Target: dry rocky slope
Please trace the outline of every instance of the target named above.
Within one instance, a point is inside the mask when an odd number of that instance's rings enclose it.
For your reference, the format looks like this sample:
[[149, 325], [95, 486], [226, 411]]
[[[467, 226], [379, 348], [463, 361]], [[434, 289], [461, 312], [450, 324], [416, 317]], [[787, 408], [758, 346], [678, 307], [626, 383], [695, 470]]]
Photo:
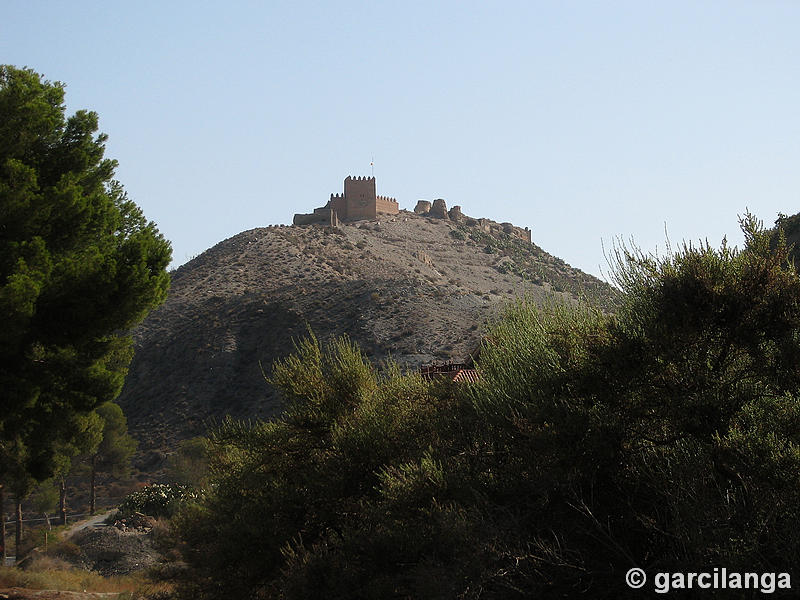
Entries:
[[312, 330], [321, 339], [346, 332], [375, 363], [390, 357], [410, 369], [421, 364], [464, 359], [478, 347], [483, 327], [508, 300], [525, 295], [540, 299], [550, 294], [573, 298], [583, 295], [598, 305], [609, 307], [615, 294], [608, 285], [577, 270], [533, 245], [496, 229], [490, 235], [474, 220], [464, 217], [458, 222], [401, 211], [399, 215], [368, 221], [341, 224], [338, 228], [278, 226], [248, 230], [220, 243], [174, 271], [169, 299], [135, 331], [136, 354], [119, 401], [128, 416], [130, 429], [151, 461], [142, 458], [141, 469], [157, 468], [159, 452], [172, 448], [178, 439], [204, 433], [208, 424], [229, 414], [238, 418], [267, 418], [281, 410], [278, 395], [263, 381], [262, 368], [268, 372], [273, 361], [293, 350], [292, 342]]

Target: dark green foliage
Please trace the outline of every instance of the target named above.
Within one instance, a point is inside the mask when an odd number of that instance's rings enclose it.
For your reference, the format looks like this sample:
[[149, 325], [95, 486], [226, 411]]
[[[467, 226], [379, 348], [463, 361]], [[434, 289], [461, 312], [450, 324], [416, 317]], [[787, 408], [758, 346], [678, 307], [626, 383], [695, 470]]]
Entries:
[[623, 300], [616, 316], [577, 305], [519, 303], [489, 330], [480, 355], [480, 383], [465, 387], [429, 383], [395, 369], [378, 375], [345, 338], [323, 347], [312, 337], [298, 344], [295, 354], [278, 364], [271, 378], [291, 402], [284, 417], [271, 423], [226, 423], [211, 436], [211, 483], [206, 501], [181, 515], [177, 524], [186, 544], [186, 555], [197, 576], [187, 595], [210, 598], [433, 598], [642, 597], [623, 583], [626, 571], [636, 565], [650, 572], [730, 570], [762, 572], [791, 571], [800, 560], [800, 538], [795, 525], [800, 513], [800, 278], [788, 259], [788, 248], [748, 217], [742, 224], [747, 238], [744, 250], [685, 246], [661, 260], [620, 247], [613, 267]]
[[118, 404], [107, 402], [96, 409], [97, 414], [101, 417], [103, 428], [102, 439], [92, 457], [93, 464], [98, 471], [109, 472], [115, 477], [123, 477], [129, 474], [130, 462], [138, 444], [127, 432], [127, 420]]
[[85, 110], [66, 118], [63, 85], [44, 81], [35, 72], [0, 65], [0, 310], [4, 325], [0, 333], [0, 387], [3, 391], [3, 409], [0, 413], [0, 482], [13, 478], [13, 469], [40, 480], [56, 471], [59, 448], [71, 447], [80, 420], [101, 404], [118, 395], [132, 353], [127, 330], [143, 318], [146, 312], [163, 300], [170, 281], [165, 269], [170, 259], [170, 246], [113, 179], [115, 161], [104, 158], [105, 134], [97, 134], [98, 116]]
[[34, 512], [41, 514], [53, 513], [57, 506], [59, 498], [59, 490], [57, 484], [52, 478], [39, 484], [31, 495], [30, 502], [33, 507]]
[[688, 246], [661, 260], [623, 249], [616, 254], [615, 274], [624, 294], [620, 311], [613, 319], [578, 308], [515, 309], [494, 331], [482, 356], [483, 380], [475, 395], [476, 406], [493, 428], [491, 437], [513, 461], [497, 466], [502, 504], [525, 497], [523, 530], [534, 543], [550, 549], [528, 565], [506, 570], [510, 579], [528, 590], [550, 585], [596, 586], [597, 591], [619, 588], [626, 570], [634, 565], [661, 571], [702, 570], [719, 566], [755, 571], [790, 570], [800, 556], [800, 540], [787, 524], [797, 514], [797, 398], [799, 384], [800, 280], [789, 262], [785, 244], [770, 248], [769, 236], [749, 217], [743, 223], [747, 245], [743, 251]]
[[174, 483], [200, 488], [205, 487], [208, 482], [208, 469], [210, 444], [206, 438], [200, 437], [194, 437], [180, 442], [177, 451], [169, 457], [167, 469], [170, 480]]
[[[190, 557], [205, 575], [197, 580], [200, 590], [213, 597], [243, 597], [282, 585], [291, 598], [336, 597], [384, 597], [399, 585], [403, 589], [418, 590], [422, 579], [442, 583], [428, 571], [442, 568], [421, 562], [409, 582], [394, 582], [395, 565], [412, 557], [423, 557], [434, 547], [450, 554], [449, 546], [469, 526], [461, 510], [428, 497], [433, 492], [444, 501], [445, 483], [438, 457], [431, 450], [449, 430], [456, 411], [446, 414], [441, 410], [454, 403], [452, 398], [434, 396], [428, 385], [416, 375], [402, 375], [395, 367], [379, 376], [350, 341], [339, 337], [323, 348], [312, 335], [298, 344], [296, 353], [274, 366], [271, 381], [280, 388], [289, 402], [285, 416], [274, 422], [246, 424], [228, 420], [211, 435], [211, 492], [203, 506], [181, 515], [177, 526], [190, 550]], [[393, 526], [409, 518], [420, 525], [409, 524], [398, 530]], [[358, 564], [348, 562], [352, 553], [365, 554]], [[432, 538], [422, 546], [417, 543], [420, 532]], [[450, 587], [450, 574], [442, 581]]]
[[90, 514], [94, 514], [96, 502], [96, 476], [99, 471], [109, 473], [118, 478], [127, 476], [130, 470], [131, 460], [138, 444], [127, 432], [127, 421], [120, 406], [112, 402], [106, 402], [98, 407], [95, 411], [102, 425], [102, 434], [100, 440], [88, 454], [90, 473], [90, 495], [89, 508]]

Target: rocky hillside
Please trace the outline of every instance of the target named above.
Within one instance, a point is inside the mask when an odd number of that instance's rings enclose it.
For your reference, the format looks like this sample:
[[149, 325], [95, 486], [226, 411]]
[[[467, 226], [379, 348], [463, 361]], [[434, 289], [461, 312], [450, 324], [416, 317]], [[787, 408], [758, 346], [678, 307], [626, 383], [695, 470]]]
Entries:
[[237, 417], [269, 417], [281, 409], [275, 392], [263, 381], [262, 368], [268, 371], [273, 360], [292, 351], [292, 340], [305, 335], [309, 328], [321, 339], [344, 332], [357, 341], [374, 362], [390, 358], [410, 368], [435, 361], [462, 360], [477, 348], [483, 327], [508, 300], [525, 294], [541, 299], [549, 293], [572, 298], [582, 295], [605, 307], [613, 301], [613, 290], [606, 284], [573, 268], [536, 246], [504, 232], [502, 226], [460, 216], [458, 221], [405, 212], [379, 221], [347, 223], [335, 228], [282, 226], [253, 229], [223, 241], [173, 272], [170, 296], [134, 333], [137, 351], [120, 400], [141, 450], [168, 449], [179, 439], [204, 432], [208, 423], [227, 414]]

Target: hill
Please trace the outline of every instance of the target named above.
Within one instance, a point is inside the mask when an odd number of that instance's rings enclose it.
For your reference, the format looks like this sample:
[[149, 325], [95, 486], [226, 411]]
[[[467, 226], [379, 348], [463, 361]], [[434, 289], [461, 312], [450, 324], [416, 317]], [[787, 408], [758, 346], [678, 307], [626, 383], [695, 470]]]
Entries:
[[787, 243], [792, 246], [792, 256], [795, 260], [795, 264], [800, 264], [800, 213], [790, 216], [785, 215], [781, 213], [776, 220], [773, 230], [776, 236], [779, 229], [783, 230]]
[[[165, 304], [151, 314], [135, 332], [136, 354], [119, 401], [128, 417], [131, 433], [140, 440], [140, 450], [169, 449], [180, 439], [205, 432], [208, 421], [230, 415], [241, 418], [268, 418], [281, 409], [275, 392], [264, 382], [262, 368], [268, 370], [273, 360], [292, 351], [292, 340], [304, 336], [310, 327], [320, 339], [346, 332], [375, 362], [391, 358], [409, 369], [433, 361], [464, 360], [478, 347], [483, 325], [509, 300], [526, 294], [539, 299], [551, 294], [572, 298], [583, 295], [602, 307], [613, 303], [614, 289], [599, 280], [573, 268], [535, 245], [504, 232], [501, 224], [463, 217], [457, 222], [401, 211], [399, 215], [326, 227], [275, 226], [249, 230], [225, 240], [173, 272], [171, 292]], [[160, 457], [155, 454], [141, 468], [153, 468]]]

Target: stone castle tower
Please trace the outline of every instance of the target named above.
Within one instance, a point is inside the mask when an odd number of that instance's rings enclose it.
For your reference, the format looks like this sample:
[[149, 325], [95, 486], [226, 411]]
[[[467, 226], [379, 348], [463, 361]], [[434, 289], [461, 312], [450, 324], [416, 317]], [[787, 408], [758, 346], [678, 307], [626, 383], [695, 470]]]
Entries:
[[331, 225], [336, 226], [339, 221], [350, 221], [368, 219], [376, 219], [379, 214], [395, 215], [399, 213], [399, 205], [394, 198], [376, 195], [376, 182], [374, 177], [356, 177], [348, 176], [344, 181], [344, 189], [343, 194], [331, 194], [330, 199], [325, 206], [314, 210], [312, 214], [295, 214], [293, 222], [296, 225], [312, 224]]
[[378, 214], [398, 214], [399, 208], [397, 201], [393, 198], [376, 195], [376, 181], [374, 177], [355, 177], [348, 176], [344, 181], [344, 191], [342, 195], [332, 194], [326, 207], [335, 210], [339, 220], [345, 220], [376, 219]]

